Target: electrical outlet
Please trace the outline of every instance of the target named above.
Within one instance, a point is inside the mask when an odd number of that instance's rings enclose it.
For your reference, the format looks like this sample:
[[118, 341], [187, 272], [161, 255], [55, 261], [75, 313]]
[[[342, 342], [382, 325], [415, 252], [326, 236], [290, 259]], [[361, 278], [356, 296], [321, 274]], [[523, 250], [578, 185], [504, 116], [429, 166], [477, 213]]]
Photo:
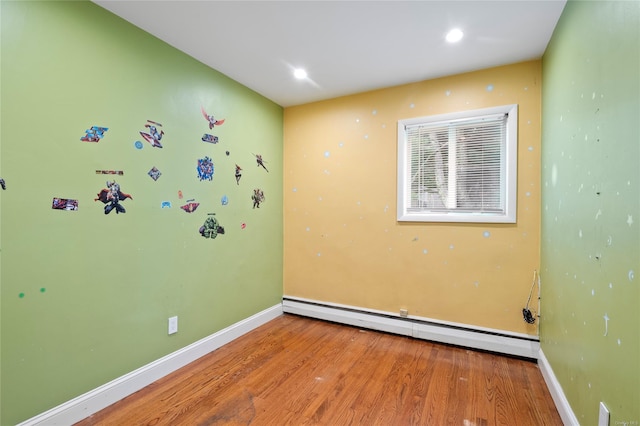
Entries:
[[600, 401], [599, 415], [598, 426], [609, 426], [610, 419], [610, 415], [609, 411], [602, 401], [601, 403]]
[[408, 310], [404, 308], [401, 308], [400, 311], [400, 316], [404, 318], [408, 317]]
[[168, 320], [168, 333], [169, 335], [174, 334], [178, 332], [178, 318], [179, 317], [175, 316], [174, 317], [170, 317]]

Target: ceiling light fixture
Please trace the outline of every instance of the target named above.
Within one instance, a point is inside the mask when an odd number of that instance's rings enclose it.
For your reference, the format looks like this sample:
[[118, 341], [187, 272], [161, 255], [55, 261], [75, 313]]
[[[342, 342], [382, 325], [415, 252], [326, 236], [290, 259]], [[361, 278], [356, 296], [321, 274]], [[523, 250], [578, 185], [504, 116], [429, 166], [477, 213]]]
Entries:
[[463, 34], [464, 35], [462, 31], [458, 29], [452, 29], [452, 30], [448, 32], [446, 36], [446, 40], [451, 43], [454, 43], [459, 41], [463, 38]]
[[298, 79], [303, 79], [307, 77], [307, 72], [303, 69], [299, 68], [295, 68], [297, 69], [294, 69], [294, 77]]

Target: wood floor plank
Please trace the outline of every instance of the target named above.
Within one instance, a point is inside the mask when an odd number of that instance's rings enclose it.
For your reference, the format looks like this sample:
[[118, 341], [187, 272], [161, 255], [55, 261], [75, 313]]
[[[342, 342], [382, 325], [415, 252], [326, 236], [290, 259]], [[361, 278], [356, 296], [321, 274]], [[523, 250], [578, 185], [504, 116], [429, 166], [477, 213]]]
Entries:
[[181, 425], [321, 425], [331, 426], [352, 425], [437, 425], [487, 426], [492, 425], [554, 426], [562, 423], [536, 364], [532, 362], [399, 336], [285, 314], [80, 422], [76, 426]]

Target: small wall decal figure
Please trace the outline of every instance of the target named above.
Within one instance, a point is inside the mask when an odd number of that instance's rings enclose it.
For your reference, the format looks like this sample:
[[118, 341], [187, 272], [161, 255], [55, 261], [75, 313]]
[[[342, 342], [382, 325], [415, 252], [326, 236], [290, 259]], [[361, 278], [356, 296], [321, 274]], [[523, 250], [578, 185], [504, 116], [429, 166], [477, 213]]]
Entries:
[[149, 120], [147, 120], [147, 124], [144, 126], [149, 129], [148, 133], [140, 132], [140, 135], [154, 147], [163, 148], [160, 142], [164, 134], [163, 130], [158, 131], [158, 127], [162, 127], [162, 124]]
[[199, 228], [199, 232], [203, 237], [208, 238], [215, 239], [218, 234], [225, 234], [224, 227], [220, 226], [216, 218], [214, 217], [216, 213], [209, 213], [209, 217], [205, 221], [203, 225]]
[[96, 170], [96, 174], [100, 174], [117, 175], [121, 176], [124, 175], [124, 171], [120, 170]]
[[235, 177], [237, 185], [239, 185], [240, 178], [242, 177], [242, 172], [241, 174], [242, 168], [238, 165], [236, 163], [235, 168]]
[[204, 134], [201, 141], [209, 143], [216, 144], [219, 142], [219, 138], [216, 136], [209, 134]]
[[180, 207], [182, 209], [186, 212], [188, 213], [192, 213], [197, 209], [200, 204], [200, 203], [195, 202], [195, 199], [190, 199], [192, 200], [187, 200], [186, 204]]
[[262, 190], [258, 188], [254, 189], [253, 194], [251, 197], [253, 201], [253, 208], [259, 208], [261, 203], [264, 202], [265, 198], [264, 194]]
[[119, 184], [115, 181], [107, 181], [106, 184], [107, 188], [101, 190], [97, 195], [99, 195], [93, 201], [100, 201], [105, 204], [104, 213], [108, 214], [115, 209], [117, 214], [126, 212], [125, 208], [119, 203], [127, 198], [132, 199], [132, 195], [121, 192]]
[[224, 119], [220, 120], [215, 119], [213, 115], [208, 115], [204, 108], [202, 107], [201, 106], [201, 110], [203, 117], [207, 120], [209, 125], [209, 129], [213, 129], [215, 125], [221, 125], [223, 124], [225, 120]]
[[0, 178], [0, 185], [2, 189], [2, 190], [6, 190], [6, 183], [4, 179]]
[[262, 155], [258, 154], [254, 154], [254, 155], [256, 158], [257, 166], [260, 167], [260, 166], [263, 167], [268, 173], [268, 170], [264, 164], [266, 161], [263, 160]]
[[148, 175], [155, 181], [159, 180], [158, 179], [162, 174], [157, 167], [154, 166], [153, 168], [149, 170]]
[[211, 181], [213, 177], [214, 171], [214, 165], [211, 158], [206, 155], [203, 159], [198, 159], [197, 163], [197, 167], [198, 177], [200, 181], [207, 180]]
[[81, 141], [90, 142], [99, 142], [104, 135], [104, 133], [109, 129], [105, 127], [93, 126], [89, 129], [85, 130], [86, 135], [80, 138]]
[[78, 200], [72, 199], [67, 199], [54, 197], [52, 203], [52, 209], [64, 210], [71, 211], [78, 211]]

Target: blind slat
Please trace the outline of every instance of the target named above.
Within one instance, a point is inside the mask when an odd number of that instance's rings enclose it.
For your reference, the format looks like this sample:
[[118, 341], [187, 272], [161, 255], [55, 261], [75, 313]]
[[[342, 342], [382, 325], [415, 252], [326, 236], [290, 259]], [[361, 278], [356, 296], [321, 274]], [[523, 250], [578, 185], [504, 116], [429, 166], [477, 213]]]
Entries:
[[[496, 115], [425, 124], [406, 126], [406, 136], [411, 180], [407, 183], [410, 196], [409, 211], [419, 211], [424, 209], [440, 211], [499, 212], [505, 210], [504, 201], [503, 186], [505, 162], [504, 157], [506, 138], [505, 132], [506, 114]], [[450, 157], [455, 164], [449, 164]]]

